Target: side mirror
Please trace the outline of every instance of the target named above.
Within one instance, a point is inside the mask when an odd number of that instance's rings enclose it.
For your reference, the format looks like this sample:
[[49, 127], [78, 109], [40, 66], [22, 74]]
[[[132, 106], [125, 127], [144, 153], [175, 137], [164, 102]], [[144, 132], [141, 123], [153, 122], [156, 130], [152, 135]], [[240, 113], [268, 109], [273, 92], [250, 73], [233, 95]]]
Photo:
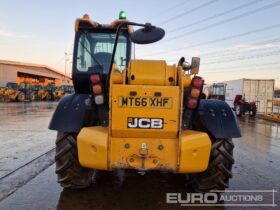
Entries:
[[192, 58], [191, 67], [191, 72], [189, 73], [194, 74], [198, 74], [200, 65], [200, 58], [198, 57], [194, 57]]
[[165, 33], [165, 31], [161, 28], [156, 27], [151, 25], [150, 23], [146, 23], [144, 27], [137, 30], [131, 34], [131, 41], [137, 44], [148, 44], [156, 42], [160, 40], [164, 37]]

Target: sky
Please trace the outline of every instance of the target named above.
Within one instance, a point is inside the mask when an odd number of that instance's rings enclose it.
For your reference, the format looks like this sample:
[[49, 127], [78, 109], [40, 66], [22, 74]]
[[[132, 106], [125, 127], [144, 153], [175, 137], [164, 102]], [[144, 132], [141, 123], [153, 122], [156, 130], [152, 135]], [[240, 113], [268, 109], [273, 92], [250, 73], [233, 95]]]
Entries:
[[[143, 59], [158, 59], [165, 60], [170, 64], [176, 64], [183, 55], [189, 61], [194, 57], [201, 57], [200, 74], [207, 83], [220, 82], [228, 80], [244, 78], [271, 79], [276, 79], [276, 87], [280, 88], [280, 0], [157, 0], [133, 0], [50, 0], [46, 1], [36, 0], [0, 0], [0, 60], [8, 60], [42, 64], [53, 67], [59, 71], [65, 72], [65, 62], [68, 75], [71, 71], [71, 55], [73, 48], [75, 19], [86, 13], [94, 20], [101, 23], [109, 23], [118, 18], [119, 11], [124, 10], [129, 20], [142, 23], [149, 22], [164, 29], [166, 33], [162, 40], [154, 44], [136, 46], [136, 58]], [[65, 52], [70, 54], [65, 60]]]

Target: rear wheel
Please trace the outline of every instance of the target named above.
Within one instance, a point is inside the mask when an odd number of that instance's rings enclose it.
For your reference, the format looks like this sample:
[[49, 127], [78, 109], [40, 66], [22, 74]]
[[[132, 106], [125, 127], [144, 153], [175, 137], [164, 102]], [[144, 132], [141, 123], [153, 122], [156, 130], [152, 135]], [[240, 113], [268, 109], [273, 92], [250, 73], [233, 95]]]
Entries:
[[243, 112], [242, 106], [240, 105], [236, 105], [235, 110], [237, 116], [241, 116]]
[[18, 99], [19, 102], [24, 102], [25, 100], [25, 94], [23, 92], [19, 92], [18, 95], [17, 99]]
[[36, 99], [36, 93], [32, 92], [30, 95], [30, 99], [31, 101], [35, 101]]
[[256, 113], [256, 109], [254, 107], [249, 113], [250, 117], [255, 117]]
[[232, 174], [231, 170], [234, 163], [233, 155], [233, 151], [234, 145], [231, 139], [214, 139], [212, 143], [211, 152], [208, 168], [205, 172], [199, 173], [192, 175], [192, 185], [193, 189], [197, 192], [208, 192], [212, 190], [223, 190], [228, 187], [228, 183], [230, 178], [232, 178]]
[[79, 162], [78, 159], [77, 145], [76, 140], [77, 134], [58, 132], [56, 143], [56, 153], [55, 157], [56, 165], [56, 173], [58, 177], [58, 181], [62, 187], [76, 189], [89, 187], [92, 181], [93, 170], [86, 168], [82, 167]]

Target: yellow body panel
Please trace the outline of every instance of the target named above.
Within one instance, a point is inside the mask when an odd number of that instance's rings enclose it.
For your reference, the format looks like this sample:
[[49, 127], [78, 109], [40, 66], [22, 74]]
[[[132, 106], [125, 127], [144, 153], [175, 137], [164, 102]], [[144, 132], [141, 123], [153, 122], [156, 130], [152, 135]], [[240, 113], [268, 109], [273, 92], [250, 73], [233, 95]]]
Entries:
[[80, 164], [85, 167], [97, 169], [106, 170], [108, 169], [107, 165], [108, 159], [108, 128], [104, 128], [99, 126], [97, 127], [86, 127], [81, 130], [77, 138], [78, 154]]
[[[140, 170], [149, 170], [154, 169], [169, 171], [177, 171], [177, 156], [176, 156], [178, 149], [178, 139], [168, 139], [136, 138], [117, 138], [111, 137], [110, 160], [110, 168], [132, 168]], [[141, 148], [144, 143], [146, 149]]]
[[[134, 169], [142, 171], [149, 170], [154, 170], [171, 171], [175, 173], [186, 173], [201, 172], [205, 170], [208, 165], [211, 147], [211, 143], [210, 139], [206, 133], [195, 131], [184, 131], [180, 140], [177, 138], [173, 139], [133, 138], [122, 138], [110, 137], [108, 140], [108, 128], [98, 127], [87, 127], [82, 129], [78, 136], [78, 154], [80, 164], [85, 167], [104, 170], [111, 170], [115, 168]], [[180, 158], [178, 160], [178, 154]]]
[[131, 60], [129, 64], [128, 73], [128, 84], [135, 85], [141, 85], [166, 86], [175, 85], [176, 83], [176, 66], [167, 66], [166, 62], [165, 61], [155, 60], [157, 61], [151, 60]]
[[[135, 138], [140, 137], [161, 138], [176, 138], [178, 133], [179, 123], [179, 117], [178, 113], [179, 107], [179, 88], [175, 86], [148, 86], [126, 85], [117, 85], [113, 84], [111, 88], [111, 118], [112, 122], [111, 127], [111, 132], [113, 137], [133, 137]], [[164, 119], [164, 129], [150, 129], [128, 128], [128, 120], [133, 117], [136, 118], [159, 118]], [[158, 97], [154, 96], [156, 92], [160, 92], [162, 96]], [[134, 96], [130, 96], [131, 91], [137, 94]], [[153, 99], [155, 103], [151, 103]]]
[[206, 133], [191, 130], [187, 130], [182, 132], [181, 137], [180, 162], [179, 160], [179, 171], [180, 173], [191, 172], [201, 172], [207, 169], [210, 155], [211, 147], [211, 141], [209, 137]]

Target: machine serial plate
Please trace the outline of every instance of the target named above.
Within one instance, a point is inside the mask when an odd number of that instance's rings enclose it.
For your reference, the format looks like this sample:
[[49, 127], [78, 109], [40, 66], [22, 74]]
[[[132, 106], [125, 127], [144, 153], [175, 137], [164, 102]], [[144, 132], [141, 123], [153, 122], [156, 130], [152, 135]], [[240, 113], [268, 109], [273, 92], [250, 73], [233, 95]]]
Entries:
[[120, 96], [118, 100], [118, 103], [119, 107], [137, 107], [156, 108], [164, 108], [171, 109], [172, 107], [172, 98], [164, 97], [124, 97]]

